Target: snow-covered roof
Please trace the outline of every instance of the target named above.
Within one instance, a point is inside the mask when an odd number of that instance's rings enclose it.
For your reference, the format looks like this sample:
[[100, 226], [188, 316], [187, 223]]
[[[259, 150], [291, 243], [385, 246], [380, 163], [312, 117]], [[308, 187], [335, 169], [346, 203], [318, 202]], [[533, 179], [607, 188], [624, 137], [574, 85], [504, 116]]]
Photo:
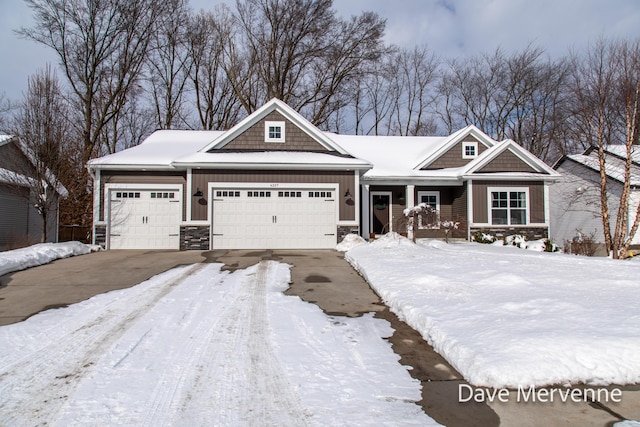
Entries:
[[365, 161], [352, 157], [336, 155], [329, 153], [302, 151], [260, 151], [236, 152], [217, 151], [212, 152], [200, 152], [178, 158], [171, 163], [176, 166], [189, 166], [210, 165], [218, 167], [227, 168], [238, 166], [247, 167], [265, 168], [276, 167], [280, 169], [295, 168], [306, 166], [314, 166], [314, 168], [325, 168], [339, 167], [359, 169], [367, 169], [372, 166]]
[[110, 166], [114, 168], [120, 167], [142, 166], [164, 168], [168, 168], [175, 159], [193, 154], [209, 144], [225, 132], [219, 131], [170, 130], [160, 130], [153, 133], [139, 145], [117, 153], [94, 159], [88, 162], [90, 167]]
[[[625, 158], [627, 157], [626, 150], [626, 145], [609, 145], [606, 150], [607, 151], [614, 154], [619, 156]], [[640, 146], [635, 145], [631, 147], [631, 158], [633, 162], [640, 164]]]
[[364, 174], [364, 178], [375, 179], [384, 179], [400, 177], [416, 177], [427, 174], [431, 176], [438, 175], [449, 176], [454, 170], [441, 171], [426, 171], [414, 170], [417, 161], [426, 157], [438, 149], [447, 138], [443, 137], [381, 136], [343, 135], [328, 133], [331, 139], [335, 141], [355, 157], [365, 160], [373, 165], [373, 168]]
[[[476, 136], [480, 131], [473, 127], [468, 127], [449, 136], [389, 136], [343, 135], [327, 132], [319, 132], [321, 139], [331, 145], [329, 151], [297, 151], [227, 150], [223, 143], [229, 139], [227, 132], [215, 131], [186, 131], [166, 130], [156, 131], [141, 144], [127, 150], [90, 161], [89, 168], [128, 169], [132, 168], [151, 169], [168, 169], [194, 167], [298, 169], [302, 168], [366, 170], [363, 180], [394, 181], [406, 179], [453, 181], [460, 181], [471, 175], [481, 175], [474, 168], [480, 168], [504, 150], [509, 149], [539, 173], [500, 173], [506, 177], [526, 179], [538, 178], [544, 174], [547, 179], [559, 175], [513, 141], [495, 142], [483, 133], [482, 139], [489, 147], [479, 158], [460, 167], [424, 170], [419, 165], [443, 152], [443, 146], [448, 147], [470, 134]], [[273, 103], [272, 108], [280, 107], [280, 103]]]
[[[605, 171], [608, 177], [620, 182], [624, 182], [625, 172], [625, 159], [611, 155], [605, 155]], [[567, 158], [597, 172], [600, 171], [599, 159], [597, 150], [592, 150], [587, 152], [587, 154], [580, 154], [568, 155]], [[632, 186], [640, 186], [640, 166], [636, 164], [632, 164], [631, 169], [631, 178], [630, 182]], [[617, 155], [623, 155], [626, 159], [626, 152], [623, 150], [612, 151], [610, 146], [607, 150]]]

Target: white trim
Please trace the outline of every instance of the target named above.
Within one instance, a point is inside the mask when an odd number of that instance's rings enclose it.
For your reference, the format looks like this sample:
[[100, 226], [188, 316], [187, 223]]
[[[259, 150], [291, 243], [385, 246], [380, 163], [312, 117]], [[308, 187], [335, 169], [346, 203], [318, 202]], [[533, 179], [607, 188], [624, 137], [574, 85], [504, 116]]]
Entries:
[[362, 186], [362, 200], [367, 201], [362, 206], [362, 213], [361, 217], [362, 219], [362, 223], [360, 232], [360, 236], [368, 240], [370, 232], [371, 199], [370, 192], [370, 185], [366, 184]]
[[192, 197], [193, 191], [192, 186], [193, 182], [192, 181], [192, 168], [187, 168], [186, 175], [186, 188], [185, 193], [186, 211], [185, 220], [189, 223], [192, 219]]
[[419, 164], [412, 169], [419, 170], [429, 165], [439, 158], [444, 154], [455, 147], [455, 145], [463, 141], [469, 134], [489, 149], [498, 143], [491, 138], [474, 125], [468, 125], [468, 126], [450, 135], [442, 144], [439, 148], [425, 158], [421, 160]]
[[[285, 129], [286, 121], [265, 121], [265, 128], [264, 143], [285, 143], [286, 140], [285, 135]], [[280, 127], [280, 137], [270, 137], [270, 127]]]
[[180, 217], [180, 221], [178, 224], [182, 223], [183, 191], [183, 184], [142, 184], [120, 183], [110, 183], [104, 185], [105, 215], [106, 230], [105, 243], [105, 247], [108, 251], [110, 248], [111, 220], [110, 214], [111, 202], [109, 195], [111, 191], [119, 189], [155, 190], [167, 190], [176, 192], [178, 196], [177, 198], [181, 204], [180, 209], [181, 214]]
[[[93, 221], [92, 240], [92, 244], [95, 244], [95, 228], [99, 221], [101, 211], [102, 207], [100, 201], [100, 193], [101, 171], [98, 169], [92, 174], [93, 178]], [[103, 213], [103, 218], [106, 218], [106, 212]], [[105, 195], [105, 205], [106, 203], [106, 193]], [[59, 222], [58, 225], [59, 228]]]
[[313, 138], [321, 145], [331, 151], [336, 151], [342, 154], [349, 154], [348, 152], [323, 132], [322, 132], [299, 113], [283, 102], [274, 98], [248, 116], [243, 120], [200, 150], [198, 152], [206, 152], [215, 149], [222, 148], [236, 137], [267, 116], [271, 112], [276, 111], [296, 126]]
[[415, 185], [412, 185], [408, 184], [405, 189], [406, 203], [406, 208], [410, 208], [416, 205], [415, 200]]
[[[474, 159], [478, 157], [478, 142], [476, 141], [463, 141], [461, 145], [462, 149], [462, 159]], [[473, 147], [474, 153], [475, 154], [471, 155], [466, 154], [466, 151], [467, 147]]]
[[[487, 220], [490, 225], [495, 226], [507, 226], [509, 227], [521, 226], [529, 227], [533, 225], [530, 222], [530, 200], [529, 187], [487, 187]], [[510, 213], [511, 209], [510, 204], [510, 198], [508, 195], [507, 204], [507, 224], [492, 224], [492, 192], [525, 192], [525, 224], [510, 224]]]
[[467, 229], [467, 240], [471, 242], [471, 226], [474, 220], [473, 215], [473, 181], [468, 179], [467, 184], [467, 220], [468, 224]]
[[387, 233], [393, 231], [393, 226], [392, 222], [393, 218], [392, 213], [393, 199], [393, 195], [391, 191], [371, 191], [369, 201], [370, 210], [369, 217], [369, 227], [368, 234], [372, 233], [373, 215], [373, 209], [371, 209], [373, 206], [373, 197], [381, 195], [389, 197], [389, 203], [388, 207], [389, 211], [389, 219], [388, 223], [389, 227], [386, 231]]
[[543, 185], [544, 194], [543, 197], [543, 201], [545, 205], [544, 208], [544, 214], [545, 216], [544, 221], [547, 226], [547, 230], [548, 238], [551, 238], [550, 215], [550, 196], [549, 185], [545, 182]]

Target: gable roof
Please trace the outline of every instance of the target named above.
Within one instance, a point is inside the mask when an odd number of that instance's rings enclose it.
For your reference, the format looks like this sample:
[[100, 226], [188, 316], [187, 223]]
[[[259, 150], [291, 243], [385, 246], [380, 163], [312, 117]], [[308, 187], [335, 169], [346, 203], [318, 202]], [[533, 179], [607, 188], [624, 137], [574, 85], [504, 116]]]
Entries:
[[[547, 165], [527, 150], [512, 140], [508, 139], [498, 143], [487, 150], [471, 162], [465, 168], [464, 175], [479, 174], [483, 174], [482, 169], [488, 166], [502, 154], [508, 152], [514, 155], [531, 169], [533, 173], [543, 174], [555, 177], [559, 177], [559, 175], [554, 169]], [[503, 173], [519, 173], [517, 172], [500, 172]]]
[[[20, 163], [8, 163], [0, 162], [0, 166], [5, 166], [6, 168], [0, 167], [0, 182], [22, 186], [30, 186], [35, 184], [33, 176], [36, 162], [28, 147], [16, 136], [0, 134], [0, 148], [11, 143], [14, 148], [16, 153], [24, 160]], [[43, 171], [48, 182], [53, 184], [54, 189], [61, 197], [68, 197], [68, 191], [60, 181], [55, 176], [48, 168]]]
[[137, 167], [146, 168], [169, 168], [176, 158], [186, 156], [198, 151], [209, 144], [225, 132], [219, 131], [166, 130], [160, 130], [153, 133], [140, 144], [130, 148], [113, 154], [90, 160], [87, 165], [91, 168], [108, 167], [112, 169]]
[[496, 142], [474, 125], [468, 125], [467, 127], [463, 128], [447, 137], [437, 149], [420, 160], [422, 161], [413, 167], [413, 169], [422, 169], [427, 167], [467, 137], [472, 136], [487, 147], [492, 147]]
[[275, 111], [279, 113], [311, 137], [328, 151], [334, 151], [343, 155], [350, 154], [340, 146], [326, 134], [322, 132], [296, 111], [280, 100], [273, 98], [257, 110], [241, 121], [218, 138], [200, 150], [202, 152], [207, 152], [223, 148], [237, 137], [262, 120], [268, 115]]
[[[553, 180], [559, 177], [558, 173], [513, 141], [509, 140], [498, 143], [472, 124], [448, 136], [389, 136], [343, 135], [321, 131], [284, 103], [273, 99], [228, 131], [179, 131], [171, 130], [157, 131], [138, 146], [110, 155], [89, 161], [88, 167], [94, 169], [130, 169], [135, 168], [165, 170], [207, 167], [233, 169], [333, 169], [365, 171], [361, 177], [365, 180], [386, 180], [397, 182], [404, 180], [455, 182], [459, 183], [465, 179], [537, 179]], [[281, 148], [277, 150], [244, 148], [229, 149], [225, 147], [249, 129], [263, 121], [275, 112], [291, 123], [327, 150], [301, 150]], [[424, 168], [470, 136], [487, 148], [479, 151], [478, 156], [459, 166], [429, 169]], [[482, 170], [497, 160], [492, 169]], [[509, 157], [499, 157], [507, 152]]]
[[[610, 146], [605, 149], [605, 172], [607, 177], [624, 184], [626, 152], [626, 148], [623, 144], [616, 146]], [[598, 155], [598, 151], [593, 147], [588, 149], [582, 154], [576, 154], [564, 156], [553, 167], [557, 168], [567, 159], [598, 173], [600, 170], [600, 165]], [[640, 186], [640, 148], [632, 147], [632, 161], [630, 181], [632, 186]]]

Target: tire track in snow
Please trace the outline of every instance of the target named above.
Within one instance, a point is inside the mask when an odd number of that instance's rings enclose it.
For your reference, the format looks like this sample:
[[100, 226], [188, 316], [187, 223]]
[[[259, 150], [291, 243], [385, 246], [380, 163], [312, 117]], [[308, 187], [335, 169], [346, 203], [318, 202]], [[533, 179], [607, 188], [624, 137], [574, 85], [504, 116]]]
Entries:
[[297, 393], [288, 381], [272, 348], [267, 303], [267, 287], [276, 268], [287, 268], [276, 263], [264, 261], [245, 270], [239, 270], [223, 278], [222, 285], [228, 288], [223, 301], [215, 306], [219, 310], [207, 316], [207, 321], [199, 325], [191, 343], [182, 354], [186, 357], [175, 364], [182, 368], [166, 373], [154, 391], [144, 425], [165, 425], [178, 424], [201, 425], [258, 425], [297, 426], [306, 425], [306, 416]]
[[[53, 420], [67, 398], [95, 363], [113, 343], [117, 341], [137, 320], [151, 309], [176, 286], [186, 278], [203, 268], [206, 264], [196, 264], [181, 270], [176, 274], [169, 274], [168, 278], [139, 292], [117, 300], [100, 311], [93, 320], [59, 338], [13, 362], [0, 368], [0, 424], [16, 426], [21, 425], [46, 425]], [[18, 394], [13, 390], [23, 390]]]

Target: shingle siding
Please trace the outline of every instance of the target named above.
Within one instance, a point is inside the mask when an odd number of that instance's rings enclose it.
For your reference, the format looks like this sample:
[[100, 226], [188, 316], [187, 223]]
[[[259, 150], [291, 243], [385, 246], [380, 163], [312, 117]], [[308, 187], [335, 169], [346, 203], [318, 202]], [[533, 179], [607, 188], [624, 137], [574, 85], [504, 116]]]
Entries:
[[477, 172], [482, 173], [512, 172], [529, 172], [536, 173], [537, 171], [523, 161], [517, 156], [509, 150], [506, 150], [500, 154], [484, 167]]
[[477, 142], [478, 155], [481, 155], [487, 148], [485, 145], [472, 136], [470, 135], [444, 153], [430, 164], [423, 168], [423, 170], [429, 170], [449, 168], [455, 168], [464, 166], [474, 159], [463, 159], [462, 154], [463, 146], [465, 142]]
[[[240, 135], [224, 146], [224, 150], [253, 150], [276, 151], [328, 151], [327, 149], [293, 123], [276, 111], [273, 111], [262, 120], [252, 126]], [[281, 121], [285, 122], [285, 143], [265, 142], [265, 121]]]

